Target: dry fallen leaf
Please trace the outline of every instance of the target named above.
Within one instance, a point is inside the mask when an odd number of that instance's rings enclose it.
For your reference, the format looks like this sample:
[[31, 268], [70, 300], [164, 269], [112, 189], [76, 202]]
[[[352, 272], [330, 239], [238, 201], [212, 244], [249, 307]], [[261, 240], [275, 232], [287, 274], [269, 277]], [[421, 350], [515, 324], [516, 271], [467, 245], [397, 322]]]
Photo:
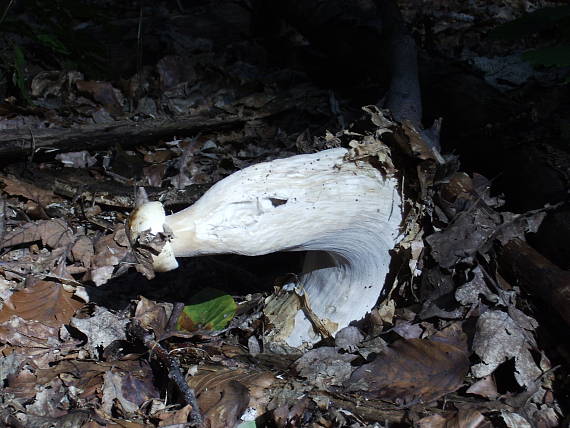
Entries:
[[471, 409], [460, 409], [459, 411], [450, 413], [443, 415], [436, 414], [425, 417], [418, 421], [416, 426], [419, 428], [491, 428], [492, 426], [491, 422], [486, 419], [479, 411]]
[[67, 323], [78, 309], [83, 306], [83, 303], [73, 298], [73, 292], [66, 291], [61, 284], [49, 281], [39, 281], [30, 287], [14, 292], [10, 298], [4, 304], [0, 312], [0, 323], [7, 321], [11, 317], [15, 315], [27, 320], [34, 320], [39, 321], [46, 325], [54, 327], [58, 327]]
[[160, 421], [158, 425], [159, 427], [163, 427], [177, 425], [182, 425], [188, 423], [188, 417], [192, 409], [192, 405], [187, 405], [182, 408], [178, 410], [172, 411], [161, 411], [157, 416]]
[[5, 234], [3, 242], [0, 245], [1, 248], [22, 244], [26, 244], [37, 241], [41, 241], [43, 245], [53, 248], [65, 247], [71, 244], [74, 239], [73, 232], [64, 220], [58, 219], [52, 220], [43, 220], [27, 223]]
[[412, 405], [418, 402], [429, 402], [457, 389], [463, 384], [463, 379], [469, 368], [469, 362], [465, 335], [460, 329], [460, 324], [456, 323], [439, 333], [427, 339], [413, 339], [397, 341], [376, 357], [374, 361], [364, 365], [354, 371], [350, 379], [344, 384], [349, 391], [360, 391], [364, 395], [392, 401], [399, 404]]
[[326, 389], [330, 385], [340, 385], [348, 379], [353, 369], [351, 362], [358, 356], [350, 354], [340, 354], [338, 348], [330, 347], [320, 347], [307, 352], [295, 362], [295, 366], [300, 376], [307, 378], [308, 382], [320, 389]]
[[229, 369], [222, 367], [203, 367], [196, 375], [191, 377], [188, 381], [189, 386], [194, 389], [206, 423], [212, 428], [220, 428], [231, 427], [235, 425], [248, 406], [253, 407], [258, 407], [258, 403], [250, 402], [253, 397], [259, 402], [261, 398], [260, 391], [268, 387], [274, 380], [273, 376], [267, 372], [253, 372], [242, 369]]
[[164, 334], [168, 319], [169, 313], [167, 313], [167, 309], [164, 304], [158, 304], [144, 297], [141, 297], [137, 305], [135, 313], [135, 319], [139, 321], [142, 327], [148, 330], [153, 330], [156, 337], [160, 337]]
[[120, 92], [114, 88], [109, 82], [88, 81], [82, 80], [77, 80], [75, 83], [78, 90], [91, 96], [93, 100], [99, 103], [110, 113], [119, 115], [123, 113], [123, 110], [121, 106]]
[[60, 200], [52, 191], [43, 189], [29, 183], [20, 180], [13, 176], [5, 177], [7, 176], [0, 176], [0, 181], [4, 183], [5, 186], [3, 190], [9, 195], [20, 196], [35, 202], [42, 206], [45, 206], [55, 201]]
[[0, 342], [8, 343], [14, 346], [19, 346], [27, 348], [51, 349], [59, 347], [58, 332], [58, 328], [50, 326], [34, 320], [25, 320], [17, 316], [13, 316], [8, 320], [0, 323]]
[[85, 346], [90, 352], [93, 357], [98, 356], [101, 349], [106, 347], [116, 340], [126, 340], [126, 326], [129, 321], [128, 317], [121, 317], [113, 313], [102, 307], [97, 306], [93, 315], [88, 318], [71, 318], [70, 325], [77, 329], [87, 336], [88, 342]]
[[530, 351], [536, 347], [532, 334], [523, 327], [529, 327], [528, 323], [521, 326], [506, 313], [498, 310], [489, 310], [481, 315], [477, 322], [477, 330], [473, 342], [473, 351], [481, 358], [482, 362], [472, 367], [472, 372], [478, 379], [490, 375], [502, 363], [510, 359], [514, 359], [515, 369], [514, 375], [520, 386], [530, 387], [542, 373], [538, 367]]

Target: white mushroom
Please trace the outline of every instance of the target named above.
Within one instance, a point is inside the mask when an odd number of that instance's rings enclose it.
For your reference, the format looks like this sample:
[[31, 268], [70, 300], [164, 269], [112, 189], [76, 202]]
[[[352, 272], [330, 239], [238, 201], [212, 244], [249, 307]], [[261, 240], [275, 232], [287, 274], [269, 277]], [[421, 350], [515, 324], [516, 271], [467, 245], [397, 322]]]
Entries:
[[[258, 164], [237, 172], [218, 182], [193, 205], [177, 213], [166, 216], [160, 202], [146, 203], [134, 211], [129, 222], [130, 234], [133, 241], [142, 231], [161, 232], [165, 226], [174, 236], [154, 260], [155, 271], [168, 271], [178, 266], [175, 258], [228, 253], [255, 256], [282, 251], [308, 251], [297, 289], [305, 292], [312, 311], [327, 327], [332, 334], [354, 321], [363, 318], [374, 306], [383, 288], [390, 261], [389, 251], [396, 245], [402, 219], [400, 194], [395, 177], [383, 174], [364, 160], [347, 160], [347, 149], [337, 148], [313, 154], [305, 154]], [[296, 347], [319, 340], [312, 324], [300, 309], [295, 317], [295, 325], [286, 338], [287, 345]]]

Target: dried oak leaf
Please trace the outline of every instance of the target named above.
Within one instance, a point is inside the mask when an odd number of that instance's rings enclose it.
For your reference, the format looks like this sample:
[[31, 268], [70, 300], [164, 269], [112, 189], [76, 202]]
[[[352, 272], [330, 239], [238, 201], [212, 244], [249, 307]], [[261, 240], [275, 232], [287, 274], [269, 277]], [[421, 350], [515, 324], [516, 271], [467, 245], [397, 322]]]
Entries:
[[0, 244], [0, 248], [2, 248], [34, 242], [41, 241], [43, 245], [53, 248], [65, 247], [71, 244], [74, 239], [74, 234], [65, 221], [61, 219], [54, 219], [52, 220], [41, 220], [27, 223], [9, 232], [4, 236], [4, 240]]
[[387, 400], [408, 406], [421, 402], [429, 402], [458, 389], [463, 384], [463, 379], [469, 368], [469, 363], [466, 336], [460, 329], [460, 323], [456, 323], [427, 339], [406, 339], [397, 341], [377, 356], [375, 360], [356, 369], [344, 386], [350, 391], [360, 391], [366, 396]]
[[33, 320], [38, 321], [50, 327], [59, 327], [67, 323], [78, 309], [83, 306], [83, 303], [73, 298], [73, 292], [66, 291], [61, 284], [50, 281], [39, 281], [30, 287], [14, 292], [6, 302], [0, 311], [0, 323], [7, 321], [13, 316], [17, 316], [26, 320]]
[[43, 206], [45, 206], [57, 200], [61, 200], [51, 191], [40, 188], [30, 183], [23, 182], [12, 176], [0, 176], [0, 180], [4, 183], [5, 186], [3, 190], [9, 195], [20, 196], [33, 201]]

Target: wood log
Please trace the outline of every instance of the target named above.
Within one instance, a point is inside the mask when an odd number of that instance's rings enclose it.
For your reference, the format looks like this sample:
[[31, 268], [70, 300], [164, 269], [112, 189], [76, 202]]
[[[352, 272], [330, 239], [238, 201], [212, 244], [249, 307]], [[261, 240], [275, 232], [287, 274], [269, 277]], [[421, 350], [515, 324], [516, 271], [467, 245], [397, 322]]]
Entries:
[[0, 135], [0, 160], [4, 162], [47, 152], [53, 153], [72, 151], [99, 149], [117, 144], [125, 146], [155, 142], [165, 138], [193, 136], [201, 132], [217, 131], [242, 126], [249, 120], [236, 115], [222, 115], [214, 117], [195, 116], [173, 119], [157, 120], [153, 119], [137, 122], [126, 120], [96, 125], [79, 126], [75, 128], [15, 129], [11, 130], [4, 130]]
[[516, 238], [501, 247], [499, 258], [499, 265], [504, 270], [507, 277], [528, 292], [542, 299], [552, 306], [566, 322], [570, 326], [570, 272], [561, 269], [521, 239]]

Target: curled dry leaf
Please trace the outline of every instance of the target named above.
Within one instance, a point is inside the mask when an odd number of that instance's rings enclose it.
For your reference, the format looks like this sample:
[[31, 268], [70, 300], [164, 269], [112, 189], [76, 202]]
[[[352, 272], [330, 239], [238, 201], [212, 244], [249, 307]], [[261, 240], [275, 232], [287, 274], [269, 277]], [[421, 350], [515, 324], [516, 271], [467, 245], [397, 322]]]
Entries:
[[497, 398], [499, 394], [498, 393], [496, 384], [492, 376], [489, 375], [479, 380], [471, 385], [466, 391], [466, 393], [475, 394], [492, 400]]
[[171, 309], [167, 312], [166, 304], [158, 304], [142, 296], [137, 305], [135, 313], [135, 319], [138, 320], [143, 328], [153, 330], [156, 336], [159, 337], [163, 335], [167, 325], [169, 314], [172, 310]]
[[58, 327], [67, 323], [78, 309], [82, 307], [83, 303], [73, 298], [73, 292], [66, 291], [61, 284], [49, 281], [39, 281], [30, 287], [14, 292], [0, 311], [0, 323], [7, 321], [11, 316], [17, 316], [27, 320], [34, 320], [53, 327]]
[[349, 391], [360, 391], [366, 396], [389, 400], [403, 405], [412, 405], [418, 402], [429, 402], [458, 389], [463, 384], [463, 379], [469, 368], [469, 361], [465, 334], [460, 329], [460, 324], [458, 323], [427, 339], [413, 339], [396, 341], [373, 361], [356, 369], [345, 385]]

